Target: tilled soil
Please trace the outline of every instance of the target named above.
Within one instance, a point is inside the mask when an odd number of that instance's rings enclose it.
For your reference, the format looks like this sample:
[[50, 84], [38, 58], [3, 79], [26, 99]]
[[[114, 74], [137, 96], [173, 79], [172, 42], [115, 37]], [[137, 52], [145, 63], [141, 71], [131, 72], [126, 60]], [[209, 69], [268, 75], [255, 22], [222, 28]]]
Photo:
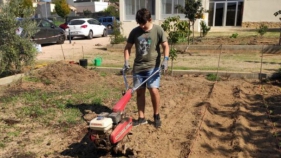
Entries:
[[[131, 156], [145, 158], [156, 158], [160, 157], [167, 158], [173, 157], [188, 158], [198, 158], [253, 157], [280, 157], [280, 119], [281, 85], [279, 80], [263, 82], [256, 80], [230, 78], [218, 81], [208, 81], [204, 75], [195, 74], [176, 76], [162, 75], [160, 91], [161, 99], [161, 113], [162, 127], [156, 130], [153, 125], [153, 111], [148, 92], [146, 96], [146, 117], [149, 123], [145, 125], [137, 126], [132, 129], [133, 134], [129, 136], [130, 140], [126, 145], [133, 150]], [[62, 91], [71, 91], [83, 94], [91, 91], [91, 85], [98, 84], [105, 88], [115, 88], [124, 89], [123, 76], [109, 73], [105, 74], [86, 69], [78, 65], [60, 61], [42, 68], [31, 75], [41, 81], [32, 82], [23, 80], [15, 86], [6, 87], [5, 92], [0, 99], [1, 108], [0, 113], [1, 119], [0, 123], [1, 131], [1, 148], [0, 153], [1, 157], [92, 157], [113, 157], [97, 150], [89, 140], [87, 132], [88, 121], [103, 111], [111, 112], [112, 106], [119, 100], [110, 97], [102, 101], [102, 106], [90, 105], [82, 101], [77, 105], [81, 111], [80, 115], [85, 121], [70, 128], [66, 128], [61, 124], [55, 123], [56, 117], [54, 117], [54, 123], [50, 125], [40, 124], [35, 121], [39, 118], [33, 117], [18, 119], [15, 112], [21, 107], [29, 106], [17, 99], [10, 105], [3, 105], [6, 96], [18, 95], [24, 92], [40, 90], [44, 92]], [[135, 94], [126, 107], [127, 115], [137, 119]], [[67, 101], [72, 95], [57, 98]], [[16, 130], [20, 132], [11, 136]], [[47, 107], [49, 105], [41, 104]]]

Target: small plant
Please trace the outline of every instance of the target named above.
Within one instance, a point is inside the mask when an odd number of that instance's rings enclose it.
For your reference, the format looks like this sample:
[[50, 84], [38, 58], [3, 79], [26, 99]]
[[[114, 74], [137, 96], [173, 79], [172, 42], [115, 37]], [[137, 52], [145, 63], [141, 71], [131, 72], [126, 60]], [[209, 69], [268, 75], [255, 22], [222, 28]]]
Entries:
[[201, 21], [200, 24], [202, 32], [202, 36], [205, 37], [208, 33], [210, 31], [211, 27], [208, 27], [204, 21]]
[[172, 60], [171, 64], [172, 76], [173, 74], [173, 68], [174, 70], [173, 66], [174, 62], [172, 61], [176, 60], [177, 56], [177, 52], [176, 48], [172, 47], [170, 50], [169, 56], [171, 59]]
[[213, 74], [208, 74], [206, 77], [207, 80], [211, 81], [215, 81], [219, 80], [219, 76], [218, 78], [217, 75]]
[[261, 37], [262, 36], [268, 31], [268, 26], [264, 24], [260, 24], [259, 29], [258, 27], [257, 31]]
[[112, 36], [110, 36], [110, 43], [113, 44], [118, 44], [123, 42], [126, 41], [126, 37], [121, 34], [121, 30], [123, 29], [122, 27], [122, 23], [115, 21], [114, 21], [113, 25], [113, 29]]
[[235, 33], [231, 35], [230, 38], [237, 38], [238, 37], [238, 33]]
[[0, 148], [5, 148], [6, 145], [2, 142], [0, 142]]

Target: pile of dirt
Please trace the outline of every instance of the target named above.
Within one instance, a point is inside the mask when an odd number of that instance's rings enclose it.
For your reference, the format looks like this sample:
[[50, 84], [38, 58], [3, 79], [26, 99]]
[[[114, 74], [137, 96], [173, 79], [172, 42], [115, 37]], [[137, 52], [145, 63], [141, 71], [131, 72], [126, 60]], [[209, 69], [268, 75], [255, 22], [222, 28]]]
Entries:
[[98, 77], [98, 74], [94, 71], [92, 71], [81, 66], [77, 64], [73, 64], [67, 63], [63, 61], [58, 61], [58, 62], [51, 64], [40, 70], [38, 72], [36, 75], [40, 80], [48, 84], [48, 83], [60, 85], [62, 86], [79, 84], [79, 83], [87, 81], [96, 77]]
[[52, 63], [38, 70], [34, 71], [28, 76], [28, 80], [35, 81], [37, 82], [19, 82], [21, 83], [16, 85], [17, 88], [26, 89], [34, 89], [55, 90], [63, 90], [67, 89], [76, 90], [83, 85], [89, 84], [95, 82], [100, 78], [99, 74], [95, 71], [90, 70], [83, 67], [77, 64], [74, 64], [63, 61], [57, 61], [59, 62]]
[[[67, 89], [75, 91], [82, 89], [83, 86], [100, 80], [100, 76], [97, 72], [83, 67], [78, 64], [74, 64], [64, 61], [56, 61], [58, 62], [48, 64], [48, 65], [42, 68], [30, 71], [26, 77], [13, 84], [9, 86], [9, 93], [16, 93], [26, 91], [31, 91], [40, 89], [46, 91], [63, 91]], [[25, 80], [31, 81], [33, 82], [25, 82]]]

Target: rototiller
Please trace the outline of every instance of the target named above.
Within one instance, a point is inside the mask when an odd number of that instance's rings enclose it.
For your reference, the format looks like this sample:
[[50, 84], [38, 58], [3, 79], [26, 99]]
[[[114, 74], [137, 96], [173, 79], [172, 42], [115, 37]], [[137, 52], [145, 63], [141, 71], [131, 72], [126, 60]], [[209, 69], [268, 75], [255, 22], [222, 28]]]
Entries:
[[133, 88], [129, 88], [128, 83], [126, 77], [126, 70], [122, 68], [122, 72], [125, 84], [126, 89], [123, 93], [122, 98], [114, 105], [111, 113], [104, 112], [97, 115], [98, 116], [90, 121], [89, 128], [89, 132], [90, 140], [94, 142], [95, 146], [99, 149], [103, 149], [108, 151], [112, 151], [116, 154], [120, 153], [125, 155], [127, 148], [125, 142], [128, 140], [124, 140], [125, 136], [128, 136], [133, 126], [132, 117], [127, 117], [125, 112], [125, 108], [127, 104], [131, 98], [133, 93], [137, 89], [154, 75], [157, 73], [160, 73], [160, 68], [152, 74], [138, 86]]

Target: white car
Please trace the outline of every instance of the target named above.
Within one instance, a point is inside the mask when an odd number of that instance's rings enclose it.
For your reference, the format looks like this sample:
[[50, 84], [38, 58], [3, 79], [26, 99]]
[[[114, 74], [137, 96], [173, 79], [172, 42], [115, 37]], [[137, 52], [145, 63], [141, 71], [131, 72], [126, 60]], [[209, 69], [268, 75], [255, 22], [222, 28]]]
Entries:
[[68, 39], [72, 39], [75, 37], [85, 37], [89, 39], [91, 39], [94, 37], [102, 37], [100, 36], [106, 37], [108, 34], [107, 28], [103, 25], [97, 20], [93, 18], [81, 18], [77, 19], [73, 19], [70, 21], [69, 22], [65, 31], [66, 31], [67, 37]]

